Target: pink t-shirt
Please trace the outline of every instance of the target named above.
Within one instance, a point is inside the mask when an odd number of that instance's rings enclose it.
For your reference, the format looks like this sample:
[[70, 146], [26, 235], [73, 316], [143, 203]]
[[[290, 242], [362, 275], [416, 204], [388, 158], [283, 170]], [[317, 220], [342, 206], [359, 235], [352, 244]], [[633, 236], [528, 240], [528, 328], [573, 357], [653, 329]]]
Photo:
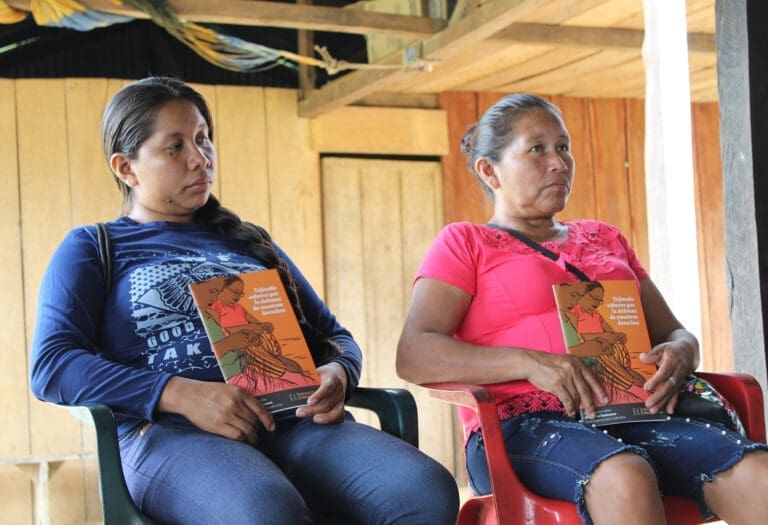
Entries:
[[[464, 319], [453, 335], [455, 339], [480, 345], [517, 347], [558, 354], [567, 353], [552, 288], [552, 284], [577, 281], [576, 277], [566, 270], [565, 262], [571, 263], [592, 279], [633, 279], [639, 281], [648, 278], [648, 274], [619, 230], [608, 224], [592, 220], [565, 222], [569, 228], [568, 238], [564, 241], [544, 242], [544, 246], [559, 255], [558, 261], [553, 261], [505, 232], [485, 226], [465, 222], [449, 224], [438, 235], [419, 266], [414, 282], [421, 278], [435, 279], [459, 288], [473, 297]], [[562, 405], [553, 394], [541, 391], [527, 381], [518, 380], [486, 386], [496, 400], [499, 413], [502, 418], [527, 412], [543, 410], [562, 410]], [[460, 407], [458, 411], [464, 427], [466, 437], [479, 427], [479, 421], [471, 409]]]
[[219, 325], [225, 328], [243, 326], [248, 324], [247, 311], [239, 302], [231, 306], [225, 304], [220, 300], [218, 299], [209, 306], [210, 309], [217, 312], [220, 317]]
[[570, 311], [575, 315], [577, 322], [576, 330], [580, 333], [599, 333], [604, 331], [603, 324], [604, 319], [598, 310], [595, 310], [591, 313], [587, 312], [581, 305], [576, 305]]

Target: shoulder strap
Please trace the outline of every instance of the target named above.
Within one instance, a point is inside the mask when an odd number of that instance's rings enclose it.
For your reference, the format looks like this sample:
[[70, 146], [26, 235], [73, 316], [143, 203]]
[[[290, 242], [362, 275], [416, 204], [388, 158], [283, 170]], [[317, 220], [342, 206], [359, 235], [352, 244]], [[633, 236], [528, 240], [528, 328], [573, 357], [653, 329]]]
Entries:
[[[548, 258], [554, 261], [557, 261], [559, 257], [556, 253], [543, 246], [526, 235], [514, 229], [505, 227], [491, 223], [487, 223], [488, 227], [504, 231], [510, 235], [516, 238], [531, 248], [541, 253]], [[582, 281], [592, 281], [583, 271], [568, 262], [565, 262], [566, 269]]]
[[97, 249], [103, 277], [105, 282], [105, 291], [108, 296], [111, 289], [112, 281], [112, 258], [110, 238], [105, 224], [101, 222], [97, 222], [95, 225], [97, 237]]

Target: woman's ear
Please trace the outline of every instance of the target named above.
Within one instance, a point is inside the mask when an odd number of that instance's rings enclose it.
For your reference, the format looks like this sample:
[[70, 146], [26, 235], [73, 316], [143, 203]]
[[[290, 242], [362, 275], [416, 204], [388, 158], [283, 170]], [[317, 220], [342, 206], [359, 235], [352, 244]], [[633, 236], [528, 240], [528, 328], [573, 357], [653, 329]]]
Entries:
[[475, 162], [474, 169], [483, 182], [490, 188], [494, 190], [498, 189], [500, 185], [493, 164], [485, 157], [480, 157]]
[[112, 171], [123, 183], [130, 187], [134, 187], [138, 185], [138, 179], [133, 171], [130, 159], [121, 153], [115, 153], [111, 155], [109, 163]]

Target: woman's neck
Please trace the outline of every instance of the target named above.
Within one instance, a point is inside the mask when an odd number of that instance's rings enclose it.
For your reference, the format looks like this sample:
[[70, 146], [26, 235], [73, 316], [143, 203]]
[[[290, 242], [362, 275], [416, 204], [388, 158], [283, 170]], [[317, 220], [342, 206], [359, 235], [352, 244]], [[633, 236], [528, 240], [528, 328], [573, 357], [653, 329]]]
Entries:
[[566, 239], [568, 232], [568, 226], [552, 218], [536, 219], [522, 219], [506, 217], [501, 217], [495, 214], [489, 222], [496, 225], [516, 230], [537, 241], [554, 241]]

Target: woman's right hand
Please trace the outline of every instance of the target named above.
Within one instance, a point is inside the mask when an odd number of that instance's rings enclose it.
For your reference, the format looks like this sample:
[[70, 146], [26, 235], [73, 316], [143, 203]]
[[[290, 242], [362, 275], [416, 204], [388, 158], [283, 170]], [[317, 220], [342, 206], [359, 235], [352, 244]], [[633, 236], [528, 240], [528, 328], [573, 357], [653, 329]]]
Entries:
[[534, 362], [526, 379], [535, 386], [542, 390], [550, 392], [557, 396], [563, 404], [566, 411], [572, 417], [577, 415], [580, 407], [583, 407], [588, 418], [596, 417], [595, 397], [603, 403], [607, 403], [608, 399], [602, 385], [579, 357], [571, 355], [559, 355], [533, 351], [529, 351], [528, 355]]
[[248, 443], [252, 445], [256, 444], [259, 424], [271, 431], [275, 428], [274, 419], [258, 400], [237, 386], [224, 383], [200, 381], [178, 376], [174, 376], [167, 382], [158, 405], [158, 411], [180, 414], [187, 418], [200, 429], [231, 439]]

